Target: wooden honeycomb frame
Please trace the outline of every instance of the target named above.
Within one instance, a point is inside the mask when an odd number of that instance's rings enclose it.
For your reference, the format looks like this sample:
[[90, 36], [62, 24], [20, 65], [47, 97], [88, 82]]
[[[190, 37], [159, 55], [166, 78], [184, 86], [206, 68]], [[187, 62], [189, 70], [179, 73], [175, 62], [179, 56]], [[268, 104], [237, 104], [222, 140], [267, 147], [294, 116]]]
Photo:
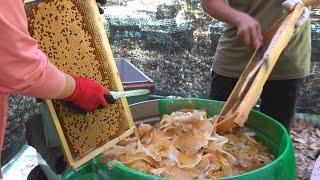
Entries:
[[267, 50], [262, 56], [255, 51], [248, 64], [226, 102], [218, 117], [217, 131], [224, 132], [230, 130], [238, 125], [243, 126], [247, 119], [252, 108], [258, 100], [263, 89], [263, 87], [274, 67], [279, 57], [289, 42], [294, 33], [296, 23], [301, 16], [304, 10], [304, 5], [298, 3], [293, 11], [280, 19], [271, 27], [267, 31], [264, 35], [264, 45], [269, 45]]
[[[57, 66], [62, 71], [75, 75], [80, 75], [89, 77], [97, 81], [107, 88], [114, 91], [123, 91], [122, 84], [120, 78], [105, 31], [99, 11], [95, 0], [50, 0], [38, 1], [26, 0], [29, 2], [25, 5], [28, 20], [30, 34], [38, 41], [40, 49], [47, 54], [51, 62]], [[49, 112], [67, 161], [69, 166], [74, 169], [77, 168], [119, 141], [133, 133], [135, 128], [126, 98], [122, 98], [106, 109], [98, 110], [92, 113], [79, 114], [62, 102], [58, 101], [44, 100], [45, 104]]]

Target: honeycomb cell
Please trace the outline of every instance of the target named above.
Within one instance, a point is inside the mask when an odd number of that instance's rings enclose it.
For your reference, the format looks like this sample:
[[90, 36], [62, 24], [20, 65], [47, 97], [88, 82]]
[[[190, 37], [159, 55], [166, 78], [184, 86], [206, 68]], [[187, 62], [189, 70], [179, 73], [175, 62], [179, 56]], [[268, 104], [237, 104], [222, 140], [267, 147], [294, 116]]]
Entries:
[[[73, 75], [79, 75], [88, 77], [93, 79], [100, 83], [107, 88], [112, 90], [116, 90], [115, 84], [118, 80], [110, 71], [110, 62], [115, 60], [109, 59], [101, 35], [98, 30], [98, 26], [94, 9], [90, 0], [43, 0], [45, 1], [33, 3], [26, 5], [26, 11], [28, 19], [29, 29], [30, 34], [38, 41], [39, 47], [58, 68]], [[129, 129], [129, 123], [121, 101], [113, 105], [106, 109], [98, 110], [93, 113], [89, 113], [81, 114], [77, 113], [71, 108], [61, 101], [52, 101], [70, 149], [74, 156], [78, 157], [82, 157], [89, 151], [120, 135]]]

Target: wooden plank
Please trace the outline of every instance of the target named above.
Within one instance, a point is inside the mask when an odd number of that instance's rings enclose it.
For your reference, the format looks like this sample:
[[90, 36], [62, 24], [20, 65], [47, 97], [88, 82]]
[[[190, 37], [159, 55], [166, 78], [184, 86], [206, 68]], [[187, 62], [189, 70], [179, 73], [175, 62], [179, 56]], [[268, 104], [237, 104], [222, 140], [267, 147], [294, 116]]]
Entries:
[[278, 59], [282, 52], [288, 44], [293, 34], [295, 29], [295, 25], [297, 21], [303, 13], [304, 7], [302, 4], [298, 3], [295, 9], [291, 15], [287, 18], [279, 28], [277, 32], [271, 42], [267, 53], [267, 59], [265, 59], [263, 64], [258, 73], [256, 79], [253, 83], [248, 92], [248, 94], [245, 98], [241, 103], [239, 111], [241, 115], [240, 115], [235, 119], [235, 123], [242, 126], [246, 121], [250, 111], [257, 101], [258, 100], [263, 89], [263, 87], [275, 65]]
[[[115, 86], [116, 84], [117, 91], [124, 91], [122, 84], [120, 75], [117, 69], [117, 67], [114, 59], [112, 50], [107, 37], [105, 27], [104, 29], [103, 23], [102, 16], [101, 16], [97, 5], [96, 0], [91, 0], [91, 3], [94, 8], [94, 12], [95, 18], [100, 23], [97, 23], [97, 29], [99, 32], [101, 36], [105, 49], [105, 54], [107, 54], [109, 61], [105, 63], [109, 63], [111, 69], [110, 69], [113, 75], [117, 80], [115, 82]], [[126, 118], [128, 119], [130, 128], [135, 126], [134, 122], [132, 118], [131, 112], [126, 98], [121, 98], [121, 101], [123, 105], [124, 110], [126, 113]]]
[[79, 159], [75, 160], [71, 160], [70, 165], [71, 168], [74, 169], [78, 168], [79, 167], [89, 161], [93, 158], [102, 153], [116, 144], [120, 141], [124, 139], [129, 136], [135, 132], [136, 128], [135, 125], [118, 137], [112, 140], [107, 142], [107, 143], [100, 147], [95, 149], [87, 154], [83, 157]]
[[[247, 119], [249, 113], [259, 98], [262, 91], [263, 87], [279, 57], [284, 48], [286, 47], [293, 34], [296, 22], [301, 15], [305, 7], [301, 4], [297, 4], [294, 11], [284, 18], [283, 17], [279, 20], [265, 33], [264, 38], [264, 43], [270, 43], [267, 54], [267, 60], [260, 57], [255, 54], [252, 59], [256, 59], [257, 61], [251, 60], [244, 71], [232, 92], [222, 111], [219, 115], [219, 121], [217, 127], [217, 131], [225, 131], [229, 130], [234, 127], [233, 122], [237, 123], [239, 125], [243, 125]], [[251, 77], [248, 76], [253, 69], [254, 66], [258, 66], [258, 72]], [[245, 87], [245, 96], [239, 96], [240, 90], [242, 87], [247, 85], [250, 87]], [[245, 84], [244, 85], [245, 79], [248, 79], [253, 82]], [[234, 116], [234, 113], [237, 113], [237, 116]], [[224, 108], [227, 107], [227, 110]]]
[[136, 128], [137, 127], [133, 126], [128, 130], [116, 138], [110, 141], [90, 152], [83, 157], [76, 160], [73, 157], [65, 137], [59, 120], [55, 112], [54, 107], [51, 100], [46, 100], [44, 101], [46, 108], [52, 113], [49, 113], [55, 129], [57, 134], [58, 134], [59, 138], [58, 137], [61, 147], [62, 145], [63, 152], [67, 161], [69, 167], [73, 169], [75, 169], [86, 163], [99, 154], [100, 154], [120, 141], [124, 139], [134, 133]]
[[[257, 67], [258, 62], [260, 62], [262, 58], [259, 53], [258, 55], [256, 50], [251, 57], [245, 69], [241, 75], [236, 85], [231, 93], [228, 98], [226, 104], [221, 111], [219, 115], [219, 117], [225, 117], [229, 115], [234, 112], [236, 108], [234, 107], [238, 107], [240, 103], [244, 97], [239, 97], [239, 93], [243, 86], [248, 86], [252, 84], [249, 79], [254, 79], [255, 77], [253, 74], [251, 78], [249, 76], [252, 70], [256, 67]], [[283, 16], [272, 25], [264, 34], [263, 42], [264, 46], [268, 46], [271, 41], [278, 28], [279, 28], [283, 21], [286, 16]], [[218, 118], [218, 122], [222, 120], [222, 118]], [[245, 84], [244, 84], [248, 79], [249, 83]]]
[[68, 164], [70, 166], [73, 161], [73, 157], [68, 144], [65, 136], [64, 135], [63, 130], [60, 124], [60, 122], [57, 115], [51, 100], [44, 100], [44, 103], [46, 107], [49, 111], [51, 113], [49, 113], [51, 120], [52, 121], [56, 132], [59, 137], [59, 141]]
[[36, 0], [24, 0], [24, 3], [27, 3], [35, 1]]

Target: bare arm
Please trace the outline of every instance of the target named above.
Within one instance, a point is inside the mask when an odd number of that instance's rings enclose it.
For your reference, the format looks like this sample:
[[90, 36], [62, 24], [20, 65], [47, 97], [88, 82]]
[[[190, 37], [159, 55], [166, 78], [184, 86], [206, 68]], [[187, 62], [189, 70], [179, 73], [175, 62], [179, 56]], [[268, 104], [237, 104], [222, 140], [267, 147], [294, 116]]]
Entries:
[[243, 12], [241, 12], [232, 8], [222, 0], [202, 0], [202, 6], [205, 12], [206, 12], [211, 16], [217, 19], [222, 21], [227, 22], [236, 26], [239, 24], [239, 18], [237, 18], [243, 14]]
[[219, 20], [221, 20], [231, 24], [237, 27], [238, 32], [237, 33], [239, 38], [241, 38], [243, 43], [247, 46], [252, 45], [257, 49], [261, 47], [263, 38], [260, 24], [256, 20], [246, 13], [234, 9], [224, 2], [224, 0], [202, 0], [202, 6], [205, 12], [206, 12], [211, 16]]
[[58, 97], [55, 98], [58, 99], [64, 99], [68, 97], [74, 92], [76, 85], [76, 83], [73, 77], [68, 74], [65, 74], [65, 85], [63, 90]]

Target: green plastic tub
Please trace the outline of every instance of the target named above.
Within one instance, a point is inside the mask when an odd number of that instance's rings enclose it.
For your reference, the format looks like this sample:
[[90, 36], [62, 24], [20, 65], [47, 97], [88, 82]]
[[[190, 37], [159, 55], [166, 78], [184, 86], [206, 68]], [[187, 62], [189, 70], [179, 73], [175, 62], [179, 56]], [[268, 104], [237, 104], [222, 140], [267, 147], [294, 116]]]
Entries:
[[[296, 172], [294, 152], [291, 140], [286, 129], [279, 123], [270, 117], [261, 113], [256, 111], [252, 111], [249, 116], [249, 120], [245, 125], [255, 131], [257, 135], [256, 138], [268, 146], [271, 153], [275, 156], [275, 160], [263, 167], [237, 176], [226, 177], [220, 179], [250, 180], [292, 180], [296, 179]], [[159, 100], [149, 101], [132, 105], [131, 109], [135, 122], [153, 122], [163, 114], [172, 112], [185, 107], [189, 107], [193, 104], [195, 108], [205, 108], [209, 115], [217, 115], [223, 106], [223, 102], [214, 101], [212, 100], [190, 99], [163, 99]], [[98, 156], [75, 171], [67, 170], [63, 175], [63, 179], [70, 180], [89, 180], [112, 179], [120, 180], [161, 179], [165, 179], [134, 170], [119, 163], [115, 164], [110, 162], [105, 164], [100, 164]]]

